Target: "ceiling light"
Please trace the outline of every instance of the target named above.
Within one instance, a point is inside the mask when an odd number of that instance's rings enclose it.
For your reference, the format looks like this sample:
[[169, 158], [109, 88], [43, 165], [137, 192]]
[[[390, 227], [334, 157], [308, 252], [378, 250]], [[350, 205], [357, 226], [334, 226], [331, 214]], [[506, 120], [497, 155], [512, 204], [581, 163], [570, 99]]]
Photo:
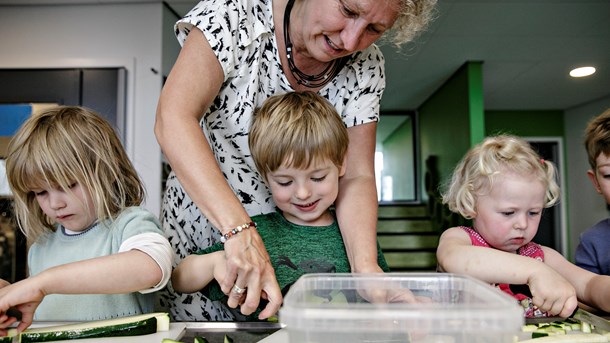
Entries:
[[583, 77], [591, 75], [597, 70], [593, 67], [587, 66], [588, 67], [584, 67], [576, 68], [570, 71], [569, 75], [572, 77]]

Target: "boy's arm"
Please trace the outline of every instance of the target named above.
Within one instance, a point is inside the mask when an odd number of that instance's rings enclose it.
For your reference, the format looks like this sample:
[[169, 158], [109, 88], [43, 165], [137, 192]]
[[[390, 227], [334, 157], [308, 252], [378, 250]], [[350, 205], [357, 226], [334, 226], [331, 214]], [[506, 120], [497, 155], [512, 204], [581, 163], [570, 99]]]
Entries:
[[[12, 306], [22, 311], [22, 319], [18, 328], [21, 332], [32, 323], [34, 312], [44, 297], [49, 294], [106, 294], [129, 293], [153, 287], [163, 278], [161, 269], [155, 260], [145, 253], [138, 250], [132, 250], [125, 252], [66, 264], [50, 268], [36, 275], [0, 289], [0, 313], [4, 313]], [[0, 328], [6, 328], [3, 323]]]
[[226, 269], [226, 262], [223, 251], [218, 251], [201, 255], [192, 254], [188, 256], [180, 262], [173, 272], [171, 280], [174, 290], [184, 293], [192, 293], [200, 290], [206, 286], [215, 278], [220, 282], [224, 279], [224, 273]]
[[545, 262], [549, 264], [563, 275], [575, 287], [578, 300], [585, 304], [610, 313], [610, 276], [604, 275], [599, 275], [573, 264], [567, 260], [558, 252], [549, 248], [544, 248], [545, 254]]
[[525, 284], [529, 285], [533, 302], [540, 309], [562, 317], [568, 317], [573, 312], [577, 305], [577, 300], [574, 286], [550, 266], [545, 263], [532, 258], [502, 251], [492, 248], [472, 246], [469, 236], [460, 228], [452, 228], [445, 231], [441, 236], [437, 252], [437, 257], [440, 267], [446, 272], [466, 274], [490, 283]]

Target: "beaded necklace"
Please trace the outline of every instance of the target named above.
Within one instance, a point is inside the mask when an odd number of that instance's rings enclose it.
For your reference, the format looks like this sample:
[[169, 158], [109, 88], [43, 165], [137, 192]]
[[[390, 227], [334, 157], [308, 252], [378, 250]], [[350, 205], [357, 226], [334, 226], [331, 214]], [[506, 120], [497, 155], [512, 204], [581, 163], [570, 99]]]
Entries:
[[316, 88], [324, 86], [336, 76], [347, 62], [348, 58], [347, 56], [331, 61], [327, 67], [319, 74], [311, 75], [302, 72], [295, 64], [293, 58], [293, 53], [292, 51], [293, 45], [290, 39], [289, 28], [290, 14], [295, 0], [289, 0], [286, 7], [284, 15], [284, 21], [283, 25], [284, 29], [285, 46], [289, 69], [291, 73], [296, 80], [298, 84], [303, 85], [309, 88]]

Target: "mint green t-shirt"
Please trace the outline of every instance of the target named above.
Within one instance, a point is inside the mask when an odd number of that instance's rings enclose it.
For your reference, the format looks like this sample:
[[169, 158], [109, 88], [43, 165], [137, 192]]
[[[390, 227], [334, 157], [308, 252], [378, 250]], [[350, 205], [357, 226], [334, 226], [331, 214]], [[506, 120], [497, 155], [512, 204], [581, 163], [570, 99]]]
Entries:
[[[139, 207], [131, 207], [124, 210], [113, 222], [107, 221], [96, 224], [87, 230], [75, 235], [67, 235], [60, 225], [57, 230], [42, 237], [30, 247], [28, 254], [28, 266], [30, 275], [35, 275], [49, 268], [60, 265], [117, 253], [122, 243], [127, 239], [135, 235], [152, 232], [163, 235], [158, 219], [151, 212]], [[107, 319], [146, 313], [154, 311], [155, 299], [153, 293], [143, 294], [139, 292], [124, 294], [51, 294], [45, 297], [35, 312], [35, 320], [50, 321], [87, 321]]]

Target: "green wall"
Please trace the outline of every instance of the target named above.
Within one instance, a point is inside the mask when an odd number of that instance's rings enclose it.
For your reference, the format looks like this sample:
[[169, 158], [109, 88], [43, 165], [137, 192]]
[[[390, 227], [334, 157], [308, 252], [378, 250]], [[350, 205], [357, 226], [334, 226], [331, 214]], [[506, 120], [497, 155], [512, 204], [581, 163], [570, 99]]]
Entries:
[[413, 132], [412, 128], [413, 122], [409, 118], [398, 127], [383, 143], [384, 165], [384, 176], [388, 176], [392, 178], [392, 191], [394, 200], [403, 200], [412, 201], [416, 199], [415, 188], [415, 174], [412, 161], [415, 161], [413, 145]]
[[527, 137], [543, 137], [548, 136], [563, 137], [565, 133], [563, 115], [563, 111], [557, 110], [547, 110], [545, 111], [485, 111], [485, 129], [486, 135], [501, 133], [513, 134], [518, 136]]
[[482, 62], [467, 62], [418, 109], [419, 119], [420, 147], [421, 154], [420, 171], [422, 178], [422, 200], [426, 202], [427, 198], [425, 186], [425, 161], [430, 156], [437, 156], [437, 169], [441, 182], [445, 182], [450, 176], [455, 166], [471, 146], [482, 140], [485, 135], [485, 124], [483, 108], [482, 79]]

